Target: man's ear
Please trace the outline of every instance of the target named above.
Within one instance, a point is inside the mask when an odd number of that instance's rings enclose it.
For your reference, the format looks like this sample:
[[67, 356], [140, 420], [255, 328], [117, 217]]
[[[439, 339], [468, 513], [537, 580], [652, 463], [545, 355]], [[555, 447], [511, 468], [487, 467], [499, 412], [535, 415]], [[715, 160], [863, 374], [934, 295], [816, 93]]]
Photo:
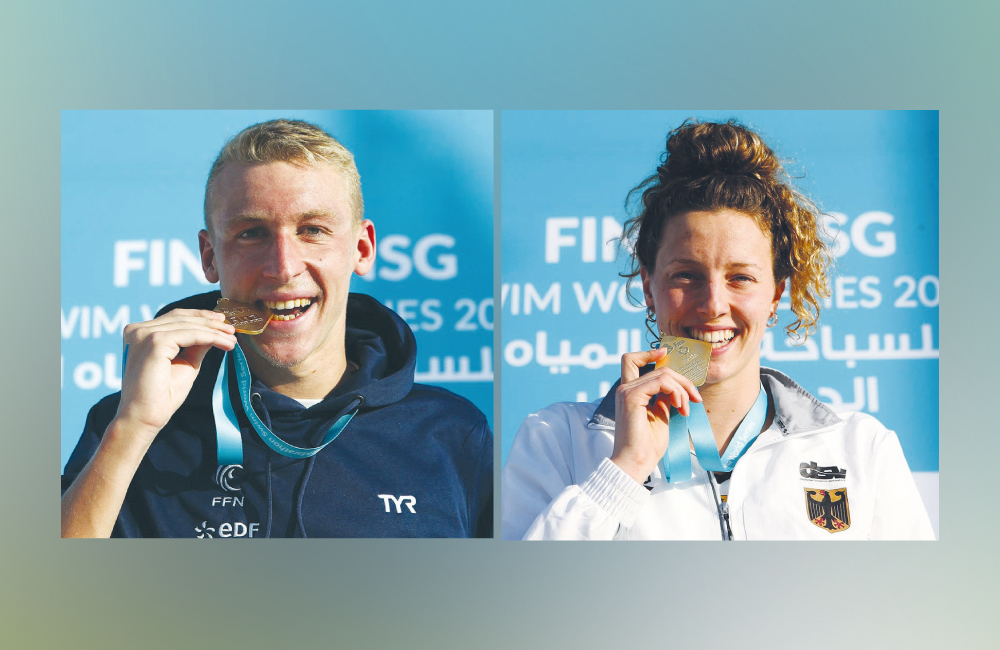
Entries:
[[372, 268], [375, 262], [376, 254], [376, 238], [374, 225], [372, 221], [365, 219], [360, 224], [357, 231], [357, 248], [358, 258], [354, 270], [357, 275], [362, 276], [368, 273]]
[[204, 275], [209, 282], [214, 283], [219, 282], [220, 278], [216, 264], [215, 252], [208, 231], [203, 229], [198, 233], [199, 241], [199, 247]]

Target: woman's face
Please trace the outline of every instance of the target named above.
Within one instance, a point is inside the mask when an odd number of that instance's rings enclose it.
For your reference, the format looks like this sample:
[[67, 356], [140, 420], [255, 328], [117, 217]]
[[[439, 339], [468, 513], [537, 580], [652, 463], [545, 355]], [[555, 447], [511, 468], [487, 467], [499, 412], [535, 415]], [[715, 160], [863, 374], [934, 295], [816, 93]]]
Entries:
[[770, 240], [761, 230], [753, 218], [741, 212], [722, 210], [713, 212], [695, 211], [673, 217], [664, 226], [654, 272], [640, 269], [646, 304], [654, 310], [660, 330], [667, 334], [712, 342], [712, 355], [706, 385], [737, 381], [759, 381], [760, 347], [767, 320], [776, 308], [784, 286], [775, 285]]

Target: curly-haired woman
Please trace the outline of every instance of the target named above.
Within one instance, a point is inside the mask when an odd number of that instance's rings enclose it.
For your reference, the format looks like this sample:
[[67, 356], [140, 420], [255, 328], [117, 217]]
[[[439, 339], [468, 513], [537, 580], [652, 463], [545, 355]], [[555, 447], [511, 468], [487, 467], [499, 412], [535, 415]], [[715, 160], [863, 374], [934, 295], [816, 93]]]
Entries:
[[655, 334], [710, 343], [710, 363], [701, 386], [662, 363], [670, 351], [666, 347], [623, 355], [620, 381], [600, 403], [558, 403], [528, 417], [519, 429], [503, 472], [503, 536], [508, 539], [933, 539], [933, 532], [895, 434], [868, 414], [832, 411], [784, 374], [760, 366], [760, 346], [765, 329], [776, 324], [776, 308], [787, 284], [795, 320], [786, 330], [800, 339], [815, 331], [821, 297], [826, 297], [829, 256], [817, 229], [818, 209], [792, 186], [776, 156], [756, 133], [732, 121], [725, 123], [686, 122], [669, 134], [658, 171], [631, 191], [630, 197], [642, 197], [638, 215], [627, 223], [624, 238], [633, 250], [631, 278], [640, 278], [647, 307], [647, 325]]

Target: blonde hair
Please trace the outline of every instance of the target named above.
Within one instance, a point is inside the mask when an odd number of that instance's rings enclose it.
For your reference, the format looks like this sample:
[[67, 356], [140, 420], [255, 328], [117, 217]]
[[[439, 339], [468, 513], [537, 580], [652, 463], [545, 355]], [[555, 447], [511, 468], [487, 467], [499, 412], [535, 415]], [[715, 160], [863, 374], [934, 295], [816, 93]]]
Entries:
[[631, 282], [643, 268], [653, 273], [665, 223], [674, 216], [693, 211], [735, 210], [752, 217], [771, 242], [775, 284], [788, 280], [791, 308], [797, 320], [785, 328], [790, 335], [803, 340], [816, 331], [821, 299], [830, 296], [826, 275], [832, 261], [827, 245], [821, 238], [818, 223], [819, 209], [792, 185], [779, 160], [758, 134], [732, 120], [724, 123], [703, 123], [689, 120], [669, 133], [657, 172], [631, 190], [626, 200], [627, 208], [635, 195], [642, 195], [639, 214], [626, 222], [621, 242], [632, 252], [631, 267], [623, 276]]
[[345, 181], [356, 224], [362, 222], [364, 209], [360, 177], [352, 154], [342, 144], [319, 127], [305, 121], [278, 119], [251, 125], [226, 142], [211, 168], [206, 185], [204, 209], [206, 229], [211, 230], [210, 214], [215, 182], [225, 165], [234, 162], [248, 164], [284, 162], [303, 164], [330, 164], [340, 171]]

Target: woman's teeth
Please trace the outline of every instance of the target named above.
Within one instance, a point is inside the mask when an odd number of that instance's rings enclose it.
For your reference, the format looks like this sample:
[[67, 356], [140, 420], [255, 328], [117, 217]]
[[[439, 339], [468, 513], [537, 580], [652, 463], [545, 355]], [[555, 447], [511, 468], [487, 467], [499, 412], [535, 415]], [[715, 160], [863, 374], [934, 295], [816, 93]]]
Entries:
[[711, 343], [713, 349], [719, 348], [727, 344], [735, 335], [735, 330], [730, 329], [724, 330], [705, 331], [690, 329], [688, 332], [692, 338]]
[[[311, 303], [311, 299], [297, 299], [285, 301], [264, 301], [265, 305], [273, 311], [273, 320], [284, 321], [293, 320], [302, 314], [308, 308]], [[285, 311], [291, 313], [276, 313], [279, 311]]]

